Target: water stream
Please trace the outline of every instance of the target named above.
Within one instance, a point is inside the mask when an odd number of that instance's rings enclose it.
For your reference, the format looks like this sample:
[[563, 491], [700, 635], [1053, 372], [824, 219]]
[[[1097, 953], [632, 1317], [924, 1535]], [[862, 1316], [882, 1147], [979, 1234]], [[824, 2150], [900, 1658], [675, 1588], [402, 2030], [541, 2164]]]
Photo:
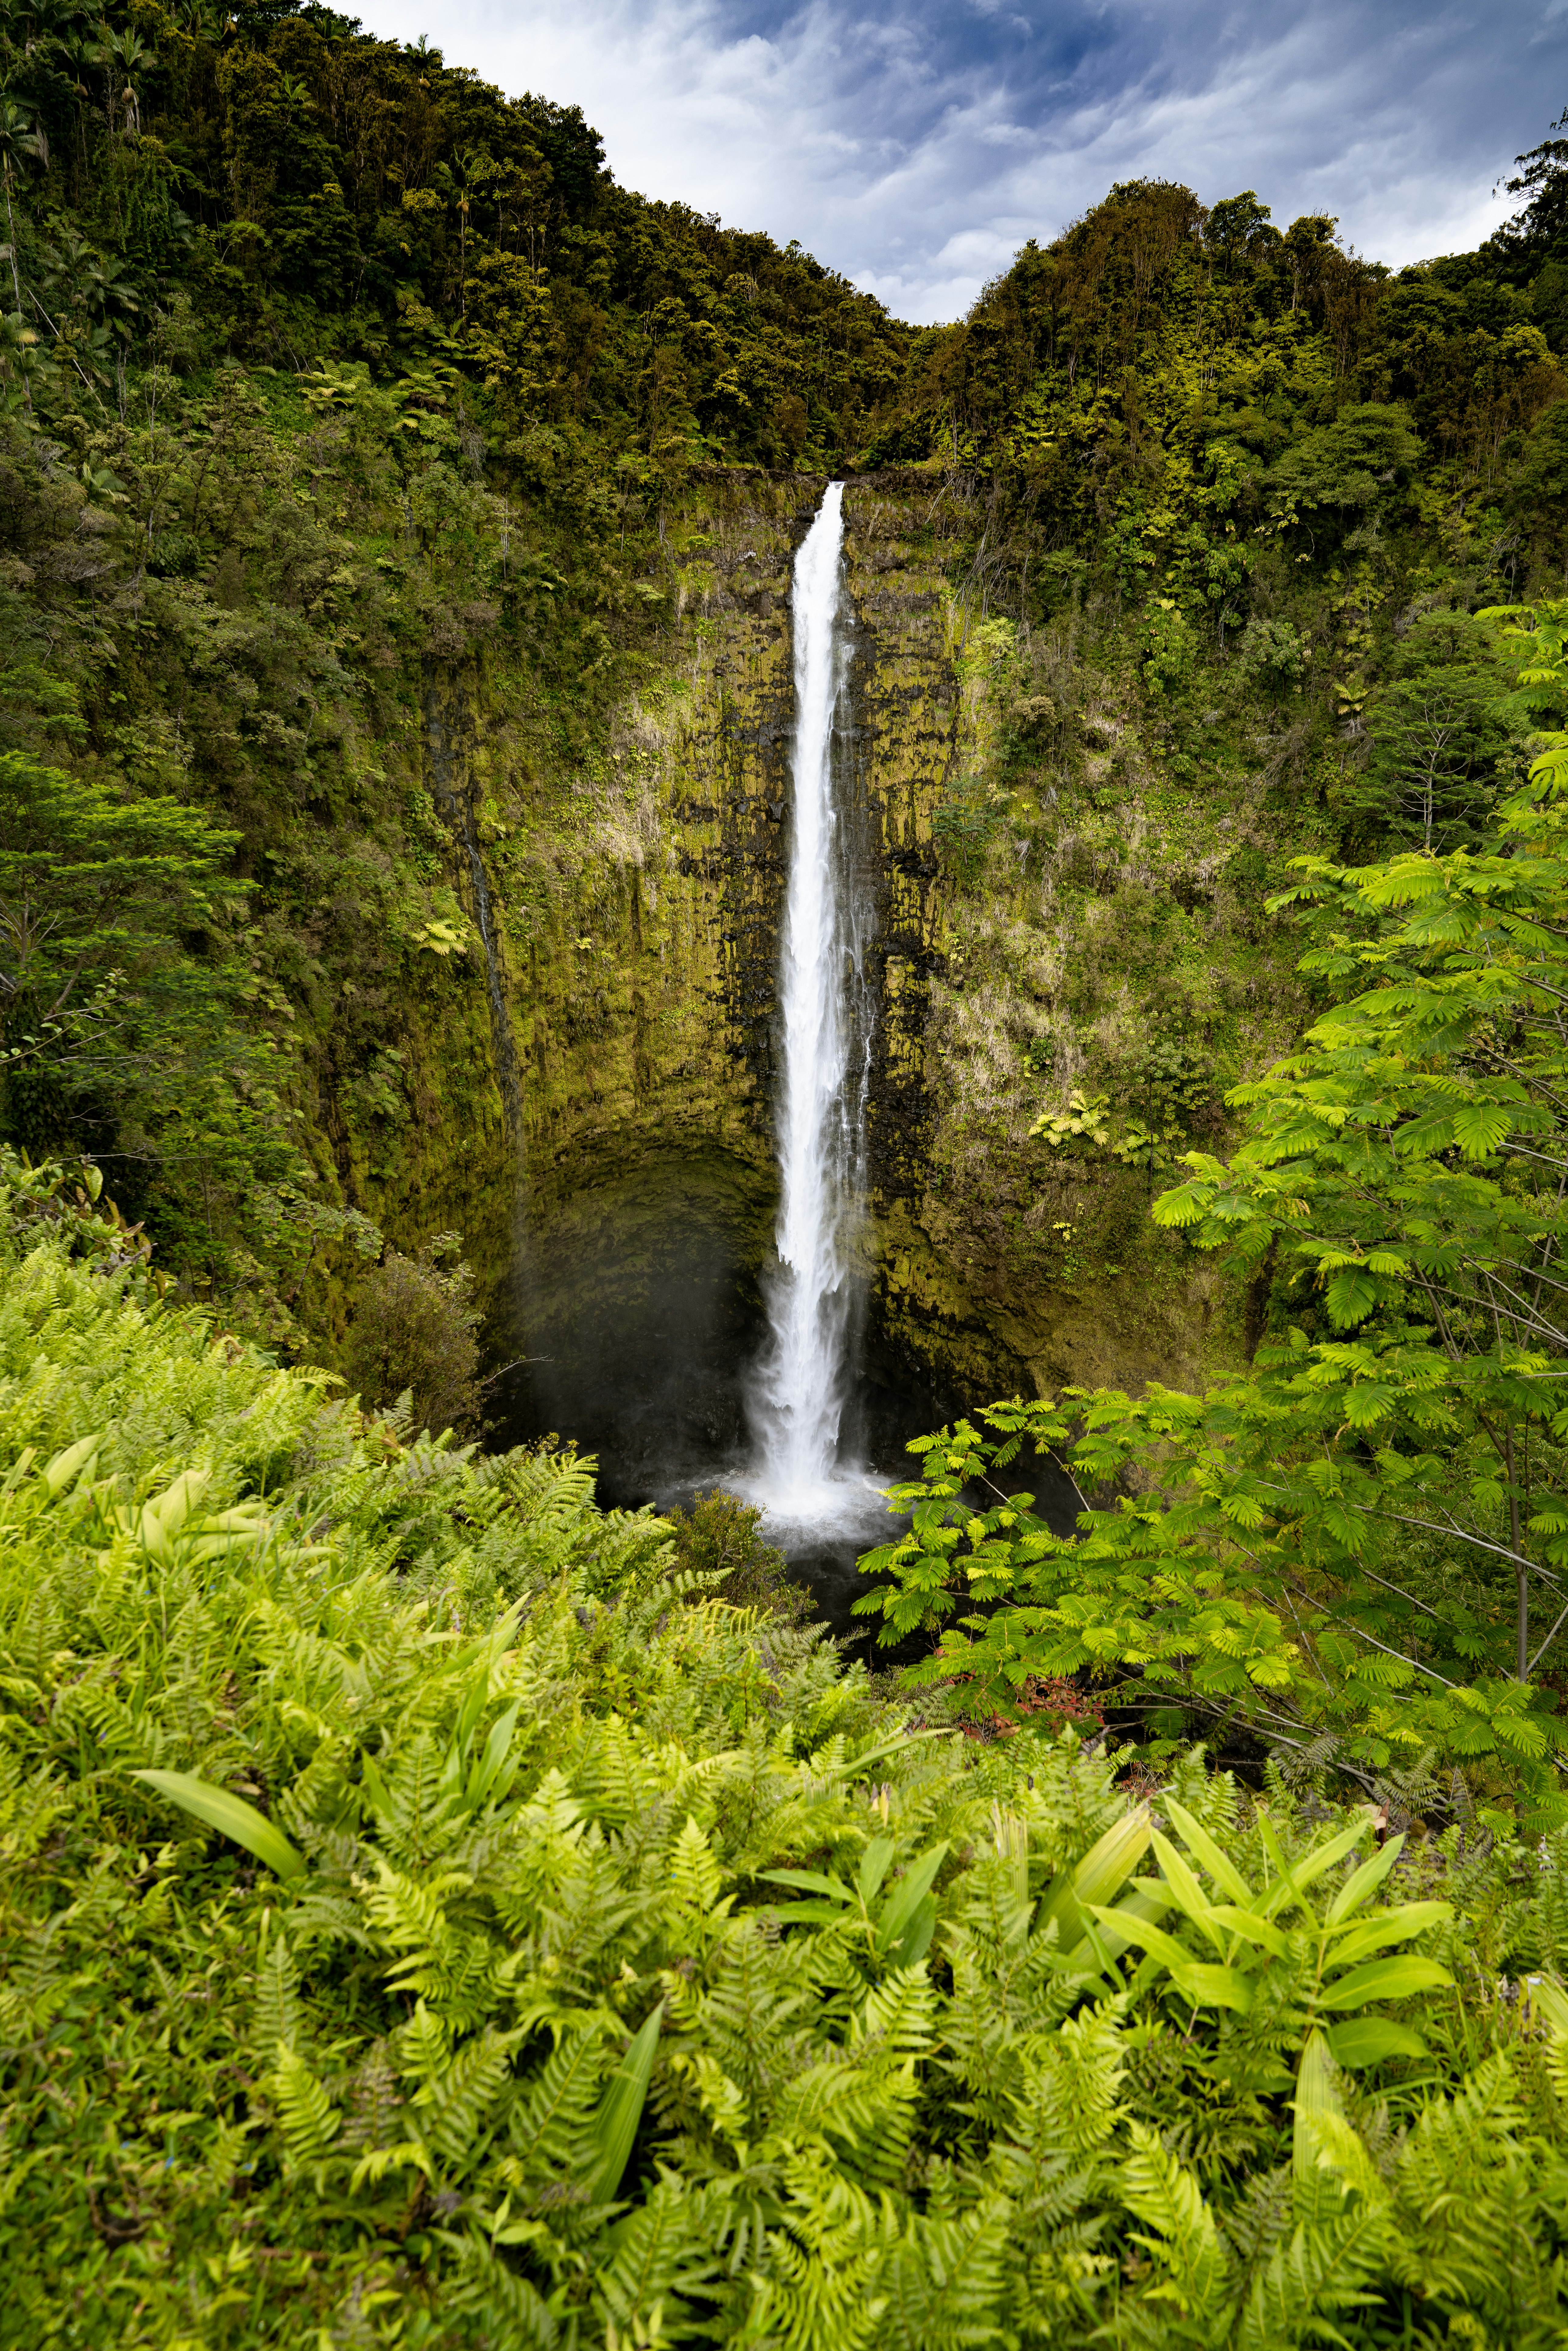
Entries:
[[779, 1534], [845, 1532], [862, 1520], [884, 1529], [880, 1492], [862, 1466], [845, 1458], [841, 1432], [853, 1376], [852, 1346], [860, 1290], [855, 1245], [864, 1191], [864, 1141], [873, 1011], [865, 967], [873, 908], [856, 883], [839, 722], [848, 674], [849, 641], [841, 587], [842, 484], [833, 483], [796, 556], [791, 591], [795, 700], [790, 852], [780, 956], [782, 1066], [776, 1122], [780, 1187], [774, 1261], [764, 1276], [768, 1337], [753, 1379], [750, 1411], [757, 1452], [748, 1489]]

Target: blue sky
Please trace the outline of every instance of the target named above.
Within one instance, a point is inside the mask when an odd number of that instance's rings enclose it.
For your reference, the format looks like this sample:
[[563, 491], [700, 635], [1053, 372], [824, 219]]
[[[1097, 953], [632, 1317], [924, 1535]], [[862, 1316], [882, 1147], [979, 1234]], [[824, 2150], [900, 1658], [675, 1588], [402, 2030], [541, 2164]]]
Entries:
[[1283, 225], [1301, 212], [1332, 211], [1360, 252], [1393, 264], [1470, 246], [1511, 207], [1492, 185], [1568, 105], [1568, 0], [1417, 5], [1417, 0], [1277, 0], [1275, 6], [1198, 5], [1188, 0], [869, 0], [866, 5], [770, 6], [737, 0], [553, 0], [549, 9], [495, 0], [358, 0], [367, 30], [434, 44], [504, 88], [579, 103], [604, 136], [609, 162], [621, 183], [802, 244], [913, 321], [954, 318], [1031, 234], [1045, 241], [1119, 179], [1145, 175], [1182, 179], [1207, 202], [1253, 187]]

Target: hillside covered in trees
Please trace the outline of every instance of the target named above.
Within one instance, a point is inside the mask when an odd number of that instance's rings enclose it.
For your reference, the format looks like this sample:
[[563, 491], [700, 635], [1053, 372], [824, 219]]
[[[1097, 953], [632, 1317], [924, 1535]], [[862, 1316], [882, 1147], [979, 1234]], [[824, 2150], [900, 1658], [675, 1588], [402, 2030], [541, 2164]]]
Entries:
[[[0, 2345], [852, 2347], [1552, 2344], [1568, 2311], [1568, 140], [1521, 159], [1516, 219], [1480, 251], [1390, 271], [1262, 200], [1137, 181], [1019, 256], [958, 323], [911, 329], [800, 249], [621, 188], [583, 116], [308, 6], [19, 4], [0, 31], [0, 1414], [8, 1566], [0, 1584]], [[548, 1280], [590, 1263], [611, 1336], [685, 1193], [753, 1257], [769, 1209], [767, 1075], [789, 557], [830, 475], [845, 479], [857, 646], [852, 731], [890, 778], [866, 1343], [936, 1420], [860, 1610], [912, 1668], [834, 1647], [738, 1504], [607, 1510], [568, 1425], [507, 1402]]]

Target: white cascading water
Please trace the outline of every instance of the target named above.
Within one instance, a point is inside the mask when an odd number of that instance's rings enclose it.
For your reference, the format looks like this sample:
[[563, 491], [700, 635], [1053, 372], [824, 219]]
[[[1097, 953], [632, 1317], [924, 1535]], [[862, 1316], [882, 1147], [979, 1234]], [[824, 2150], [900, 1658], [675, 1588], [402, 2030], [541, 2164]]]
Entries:
[[752, 1400], [760, 1449], [755, 1488], [772, 1516], [799, 1520], [831, 1509], [845, 1475], [838, 1467], [840, 1424], [845, 1398], [852, 1273], [851, 1255], [862, 1117], [863, 1073], [852, 1069], [861, 959], [833, 782], [833, 727], [842, 679], [840, 570], [842, 542], [842, 484], [833, 483], [796, 557], [791, 592], [796, 721], [792, 758], [793, 827], [781, 956], [783, 1069], [778, 1115], [780, 1201], [776, 1234], [777, 1264], [766, 1284], [770, 1335]]

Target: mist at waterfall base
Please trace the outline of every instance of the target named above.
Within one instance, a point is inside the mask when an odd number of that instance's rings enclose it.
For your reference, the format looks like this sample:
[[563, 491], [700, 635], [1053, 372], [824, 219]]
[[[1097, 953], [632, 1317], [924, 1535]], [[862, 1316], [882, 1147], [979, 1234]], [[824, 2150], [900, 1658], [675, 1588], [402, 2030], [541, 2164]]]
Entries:
[[[556, 1225], [544, 1274], [566, 1305], [531, 1322], [546, 1345], [529, 1377], [528, 1434], [554, 1430], [598, 1454], [601, 1499], [611, 1505], [687, 1506], [705, 1489], [736, 1492], [763, 1510], [763, 1528], [835, 1635], [867, 1639], [871, 1629], [851, 1611], [866, 1586], [855, 1562], [903, 1523], [887, 1509], [886, 1486], [915, 1469], [904, 1447], [976, 1400], [939, 1397], [912, 1367], [893, 1360], [868, 1325], [861, 1246], [865, 1237], [866, 1117], [876, 1006], [866, 967], [875, 913], [851, 844], [850, 769], [841, 725], [852, 646], [842, 587], [842, 484], [831, 484], [796, 553], [790, 597], [795, 716], [790, 758], [790, 825], [779, 973], [775, 1124], [777, 1189], [770, 1245], [759, 1249], [755, 1176], [720, 1152], [672, 1154], [615, 1185], [585, 1188]], [[1070, 1524], [1071, 1493], [1055, 1465], [1039, 1464], [1045, 1512]]]

